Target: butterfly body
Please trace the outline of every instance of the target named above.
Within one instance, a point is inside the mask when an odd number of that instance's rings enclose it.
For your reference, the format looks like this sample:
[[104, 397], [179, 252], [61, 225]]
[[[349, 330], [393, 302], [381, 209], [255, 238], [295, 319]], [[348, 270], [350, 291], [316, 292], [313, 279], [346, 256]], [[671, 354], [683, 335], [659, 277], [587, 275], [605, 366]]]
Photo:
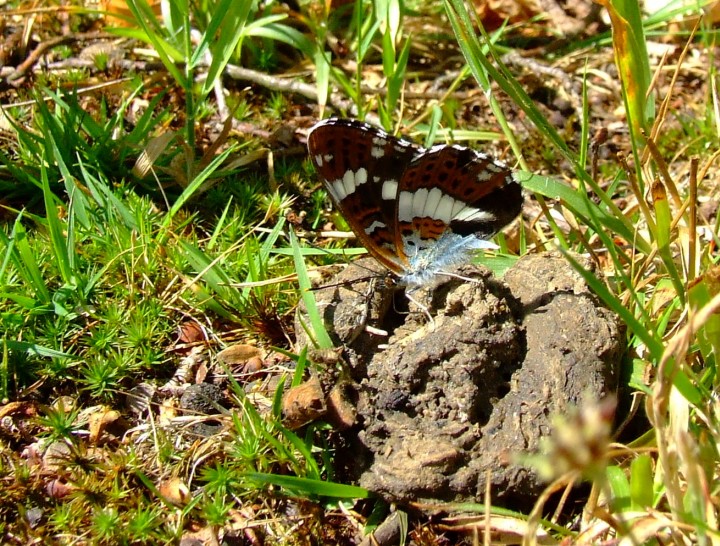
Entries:
[[412, 287], [426, 284], [449, 267], [464, 262], [479, 249], [496, 247], [488, 239], [517, 216], [522, 208], [522, 189], [509, 168], [485, 155], [469, 148], [452, 145], [440, 145], [425, 149], [358, 120], [333, 118], [319, 122], [312, 128], [308, 136], [309, 153], [331, 198], [362, 243], [378, 261], [398, 276], [403, 284]]

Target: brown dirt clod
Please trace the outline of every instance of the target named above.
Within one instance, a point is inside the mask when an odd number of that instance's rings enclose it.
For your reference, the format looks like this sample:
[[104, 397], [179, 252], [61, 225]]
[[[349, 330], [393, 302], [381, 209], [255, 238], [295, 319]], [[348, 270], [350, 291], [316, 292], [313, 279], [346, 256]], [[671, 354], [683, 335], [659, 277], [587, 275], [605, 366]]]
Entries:
[[[423, 312], [398, 313], [393, 310], [393, 288], [371, 289], [355, 284], [353, 290], [330, 287], [331, 301], [323, 304], [327, 317], [353, 324], [333, 323], [331, 330], [343, 339], [358, 393], [357, 424], [344, 433], [350, 447], [344, 455], [345, 471], [362, 486], [396, 502], [425, 500], [482, 501], [488, 476], [494, 498], [531, 500], [545, 487], [533, 469], [515, 456], [537, 451], [540, 439], [549, 433], [551, 416], [581, 403], [587, 397], [598, 399], [615, 392], [618, 384], [617, 371], [623, 349], [624, 336], [618, 319], [602, 306], [563, 257], [553, 254], [525, 256], [505, 274], [504, 283], [494, 279], [487, 270], [465, 265], [454, 272], [472, 281], [449, 277], [436, 286], [413, 292], [412, 299], [427, 306], [434, 318], [428, 323]], [[360, 331], [357, 313], [337, 312], [343, 309], [357, 309], [364, 305], [369, 309], [362, 315], [373, 329]], [[350, 266], [343, 277], [368, 277], [365, 260], [360, 266]], [[384, 350], [378, 349], [380, 328], [393, 332]], [[347, 300], [332, 300], [340, 294], [347, 296]]]

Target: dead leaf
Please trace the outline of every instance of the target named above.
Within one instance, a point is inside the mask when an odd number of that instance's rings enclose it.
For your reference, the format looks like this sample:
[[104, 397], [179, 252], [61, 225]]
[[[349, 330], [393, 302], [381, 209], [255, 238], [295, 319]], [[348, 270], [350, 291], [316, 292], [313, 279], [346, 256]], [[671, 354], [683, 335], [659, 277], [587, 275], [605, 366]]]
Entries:
[[206, 363], [203, 360], [197, 368], [195, 375], [195, 383], [198, 384], [204, 383], [209, 371]]
[[185, 344], [197, 343], [205, 340], [205, 334], [200, 324], [194, 320], [188, 320], [181, 323], [178, 328], [179, 332], [178, 343]]
[[243, 363], [254, 357], [261, 357], [261, 350], [255, 346], [247, 344], [237, 344], [220, 351], [217, 355], [217, 359], [221, 362], [228, 366], [231, 366]]
[[56, 500], [64, 498], [74, 490], [77, 488], [71, 484], [66, 483], [59, 479], [52, 479], [46, 486], [46, 492], [50, 498]]
[[72, 447], [65, 441], [58, 440], [51, 443], [42, 455], [42, 466], [45, 471], [52, 473], [58, 472], [67, 467], [69, 461], [72, 456]]
[[356, 407], [352, 400], [353, 391], [351, 385], [346, 383], [340, 383], [334, 386], [326, 400], [327, 406], [328, 419], [337, 430], [345, 430], [351, 427], [355, 422], [357, 415]]
[[246, 363], [244, 367], [243, 372], [249, 374], [253, 374], [258, 372], [264, 368], [264, 361], [259, 357], [251, 357]]
[[89, 442], [92, 444], [97, 444], [100, 437], [107, 427], [119, 420], [122, 416], [118, 411], [104, 408], [103, 408], [89, 416]]
[[178, 477], [174, 477], [161, 482], [158, 488], [158, 491], [165, 500], [176, 506], [184, 506], [190, 501], [190, 491], [188, 487], [182, 479]]
[[184, 531], [180, 541], [179, 546], [214, 546], [219, 544], [217, 533], [213, 527], [208, 526], [197, 530], [192, 530]]
[[320, 382], [317, 377], [313, 377], [304, 383], [288, 390], [283, 397], [283, 410], [284, 420], [289, 428], [293, 429], [315, 420], [322, 416], [328, 411], [325, 402], [325, 396], [322, 390]]

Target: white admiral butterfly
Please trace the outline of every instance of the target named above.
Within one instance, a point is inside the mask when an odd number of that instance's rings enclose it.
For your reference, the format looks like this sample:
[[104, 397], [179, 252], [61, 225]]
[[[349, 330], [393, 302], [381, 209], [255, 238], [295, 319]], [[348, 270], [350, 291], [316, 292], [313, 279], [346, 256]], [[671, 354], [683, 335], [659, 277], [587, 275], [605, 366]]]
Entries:
[[311, 158], [333, 201], [364, 246], [380, 263], [399, 276], [401, 282], [410, 287], [426, 284], [446, 268], [466, 261], [475, 250], [497, 247], [487, 240], [520, 214], [523, 201], [522, 190], [511, 169], [482, 153], [456, 145], [438, 145], [425, 149], [403, 139], [399, 139], [378, 128], [356, 120], [332, 118], [317, 123], [308, 134], [308, 147]]

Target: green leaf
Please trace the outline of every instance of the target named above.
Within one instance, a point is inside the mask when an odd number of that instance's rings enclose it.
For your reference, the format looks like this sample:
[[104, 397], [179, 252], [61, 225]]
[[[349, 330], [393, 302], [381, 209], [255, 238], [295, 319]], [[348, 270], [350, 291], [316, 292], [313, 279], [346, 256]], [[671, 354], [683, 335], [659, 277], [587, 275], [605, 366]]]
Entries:
[[653, 506], [653, 499], [654, 495], [653, 488], [653, 462], [651, 457], [646, 454], [641, 454], [632, 460], [630, 468], [630, 492], [633, 510], [644, 510]]
[[615, 465], [606, 467], [606, 474], [609, 486], [612, 492], [612, 507], [613, 511], [621, 512], [629, 510], [631, 506], [631, 488], [623, 469]]
[[6, 246], [8, 255], [11, 256], [16, 268], [23, 279], [34, 291], [36, 297], [42, 305], [47, 305], [51, 303], [52, 298], [46, 286], [44, 278], [36, 259], [36, 254], [29, 244], [26, 231], [21, 222], [22, 214], [20, 214], [15, 221], [10, 239], [6, 239]]
[[647, 131], [654, 115], [654, 98], [651, 94], [648, 98], [648, 92], [652, 77], [641, 15], [641, 8], [636, 0], [598, 0], [598, 3], [606, 8], [612, 25], [613, 45], [615, 60], [623, 87], [628, 116], [632, 133], [633, 140], [645, 139], [642, 135], [643, 130]]
[[315, 46], [306, 35], [289, 26], [261, 20], [263, 26], [259, 26], [254, 23], [246, 26], [246, 35], [267, 38], [284, 43], [299, 50], [309, 58], [314, 58], [315, 54]]

